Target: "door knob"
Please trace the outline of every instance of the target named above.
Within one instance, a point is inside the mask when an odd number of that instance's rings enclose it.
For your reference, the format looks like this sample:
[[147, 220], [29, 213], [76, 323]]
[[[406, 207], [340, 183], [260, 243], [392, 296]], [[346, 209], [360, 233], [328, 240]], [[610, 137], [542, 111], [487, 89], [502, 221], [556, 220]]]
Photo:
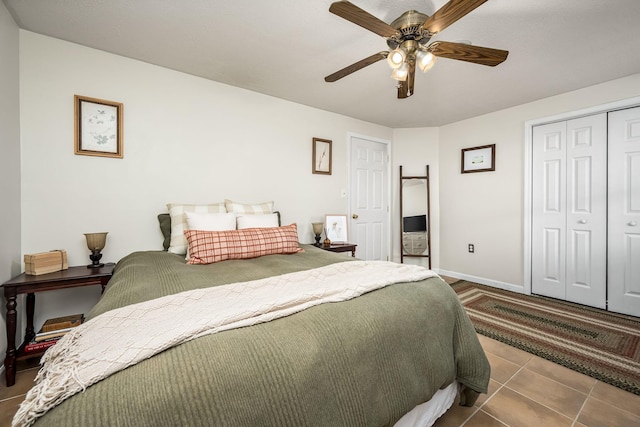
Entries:
[[354, 219], [358, 219], [359, 215], [357, 214], [353, 214], [352, 217]]
[[585, 224], [588, 222], [585, 220], [579, 220], [578, 223], [581, 224]]
[[628, 223], [628, 225], [633, 227], [637, 225], [637, 222], [633, 221], [632, 221]]

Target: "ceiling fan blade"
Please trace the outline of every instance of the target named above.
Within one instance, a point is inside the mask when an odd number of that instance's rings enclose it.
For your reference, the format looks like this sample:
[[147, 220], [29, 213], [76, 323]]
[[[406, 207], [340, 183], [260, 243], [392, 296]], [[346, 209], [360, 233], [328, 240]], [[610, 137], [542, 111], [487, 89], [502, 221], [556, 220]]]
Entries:
[[339, 1], [331, 4], [329, 11], [349, 21], [358, 25], [383, 37], [387, 38], [398, 34], [397, 30], [369, 13], [362, 9], [347, 1]]
[[505, 61], [509, 53], [508, 51], [471, 45], [461, 43], [445, 42], [438, 41], [430, 44], [427, 48], [434, 56], [464, 61], [489, 66], [495, 66]]
[[387, 58], [389, 51], [381, 51], [344, 68], [328, 76], [323, 79], [327, 82], [334, 82], [350, 74], [363, 68], [379, 61]]
[[414, 91], [415, 64], [415, 61], [410, 62], [409, 71], [406, 81], [400, 81], [398, 88], [398, 99], [404, 99], [409, 97], [413, 95]]
[[487, 1], [488, 0], [451, 0], [443, 6], [427, 19], [423, 25], [423, 28], [429, 31], [430, 33], [435, 34], [441, 31], [469, 13]]

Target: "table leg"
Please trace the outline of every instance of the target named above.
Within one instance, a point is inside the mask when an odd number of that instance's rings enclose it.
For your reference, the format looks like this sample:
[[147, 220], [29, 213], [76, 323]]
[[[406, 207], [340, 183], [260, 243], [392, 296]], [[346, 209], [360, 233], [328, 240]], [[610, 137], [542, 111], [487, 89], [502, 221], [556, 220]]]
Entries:
[[7, 348], [5, 360], [4, 362], [6, 383], [7, 387], [15, 385], [16, 363], [16, 344], [15, 340], [16, 334], [16, 323], [17, 315], [16, 306], [17, 306], [15, 293], [11, 293], [8, 289], [5, 289], [5, 295], [7, 302], [6, 306], [7, 312], [6, 321], [7, 343]]
[[34, 322], [35, 302], [35, 293], [28, 293], [26, 299], [26, 310], [27, 324], [25, 332], [25, 342], [30, 342], [35, 336]]

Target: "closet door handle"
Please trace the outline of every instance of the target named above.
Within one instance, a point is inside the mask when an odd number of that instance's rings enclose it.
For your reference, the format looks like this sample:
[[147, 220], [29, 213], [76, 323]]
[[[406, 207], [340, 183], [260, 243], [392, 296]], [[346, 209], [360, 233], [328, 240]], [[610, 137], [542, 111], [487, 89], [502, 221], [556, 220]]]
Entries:
[[581, 224], [585, 224], [588, 222], [585, 220], [579, 220], [578, 223]]
[[638, 222], [632, 221], [628, 223], [628, 226], [630, 226], [634, 227], [638, 224], [636, 223]]

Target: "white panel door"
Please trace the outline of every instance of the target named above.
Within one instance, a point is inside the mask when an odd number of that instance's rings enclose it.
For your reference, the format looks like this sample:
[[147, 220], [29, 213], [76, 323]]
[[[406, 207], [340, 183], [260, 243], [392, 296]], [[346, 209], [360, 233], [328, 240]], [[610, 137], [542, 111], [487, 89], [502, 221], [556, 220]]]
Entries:
[[606, 309], [606, 286], [607, 226], [607, 114], [600, 114], [567, 121], [567, 217], [566, 300], [602, 309]]
[[532, 293], [562, 299], [566, 298], [566, 173], [565, 169], [566, 161], [566, 122], [561, 122], [533, 127], [533, 143], [532, 168], [533, 172], [532, 253]]
[[532, 288], [533, 293], [606, 309], [606, 146], [606, 114], [592, 116], [533, 127], [533, 157]]
[[358, 258], [366, 260], [388, 260], [389, 251], [388, 244], [389, 217], [388, 206], [389, 183], [388, 178], [388, 144], [355, 137], [351, 137], [350, 185], [351, 189], [350, 204], [350, 238], [357, 246], [356, 254]]
[[640, 107], [609, 113], [609, 146], [608, 150], [609, 162], [609, 220], [608, 241], [609, 251], [608, 266], [609, 310], [636, 316], [640, 316]]

